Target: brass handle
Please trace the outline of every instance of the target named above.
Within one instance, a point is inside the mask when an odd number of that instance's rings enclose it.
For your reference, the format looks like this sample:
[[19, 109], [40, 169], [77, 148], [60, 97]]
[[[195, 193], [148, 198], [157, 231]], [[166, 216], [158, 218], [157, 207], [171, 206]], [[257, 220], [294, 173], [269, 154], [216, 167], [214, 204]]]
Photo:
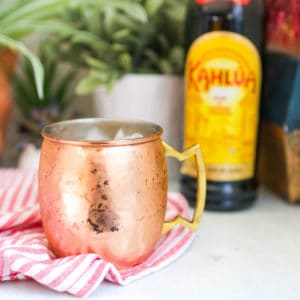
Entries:
[[192, 221], [187, 220], [179, 216], [175, 219], [169, 222], [164, 222], [162, 233], [164, 234], [175, 226], [179, 224], [195, 232], [198, 229], [205, 205], [206, 193], [206, 178], [205, 167], [201, 151], [200, 146], [197, 144], [189, 148], [181, 153], [177, 151], [165, 142], [163, 142], [164, 150], [165, 148], [165, 153], [167, 157], [173, 157], [180, 161], [186, 160], [192, 156], [195, 156], [196, 160], [197, 170], [197, 184], [198, 184], [193, 218]]

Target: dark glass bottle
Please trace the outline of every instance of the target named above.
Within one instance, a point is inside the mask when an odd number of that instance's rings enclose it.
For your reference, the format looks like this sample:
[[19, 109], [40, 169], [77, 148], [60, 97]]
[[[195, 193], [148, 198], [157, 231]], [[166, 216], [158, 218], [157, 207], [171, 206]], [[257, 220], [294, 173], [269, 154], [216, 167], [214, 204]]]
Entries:
[[[256, 72], [251, 70], [251, 62], [254, 61], [260, 67], [260, 60], [259, 53], [262, 47], [263, 23], [263, 0], [236, 0], [226, 1], [192, 0], [189, 4], [186, 22], [186, 49], [187, 53], [186, 78], [185, 148], [196, 142], [201, 144], [207, 169], [207, 192], [206, 209], [210, 210], [227, 211], [239, 210], [249, 207], [254, 201], [256, 197], [256, 185], [255, 176], [257, 131], [258, 125], [261, 68]], [[197, 186], [192, 161], [182, 167], [181, 190], [192, 206], [194, 204]], [[248, 56], [242, 52], [246, 52], [251, 51], [248, 64]], [[243, 136], [243, 130], [248, 134], [248, 138]], [[210, 132], [211, 136], [205, 135], [206, 130]], [[239, 48], [241, 42], [241, 53], [237, 53]], [[234, 121], [240, 116], [240, 123]], [[235, 65], [243, 70], [234, 69]], [[236, 134], [236, 127], [241, 127]], [[236, 104], [228, 104], [234, 100]], [[250, 126], [252, 131], [246, 132]], [[239, 154], [241, 148], [244, 154]], [[248, 104], [251, 115], [247, 110]], [[237, 137], [241, 135], [241, 142]], [[243, 121], [244, 116], [247, 121]], [[217, 147], [221, 149], [215, 151]], [[243, 97], [239, 96], [242, 92]], [[231, 35], [227, 33], [235, 33]]]

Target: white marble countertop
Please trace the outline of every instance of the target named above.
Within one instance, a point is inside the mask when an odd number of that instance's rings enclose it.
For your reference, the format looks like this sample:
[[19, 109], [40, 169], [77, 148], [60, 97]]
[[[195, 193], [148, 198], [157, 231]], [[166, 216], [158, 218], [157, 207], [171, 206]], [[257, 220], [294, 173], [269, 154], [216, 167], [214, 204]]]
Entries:
[[[300, 299], [300, 205], [292, 206], [262, 188], [259, 194], [259, 199], [251, 209], [235, 213], [217, 213], [205, 212], [197, 237], [188, 251], [173, 264], [160, 271], [124, 287], [117, 286], [110, 283], [103, 283], [88, 299], [131, 299], [173, 299], [195, 299], [218, 300], [222, 299], [239, 300], [258, 299], [287, 300]], [[21, 281], [19, 282], [6, 282], [0, 283], [0, 299], [23, 299], [74, 299], [74, 297], [67, 294], [61, 294], [50, 290], [32, 281]]]

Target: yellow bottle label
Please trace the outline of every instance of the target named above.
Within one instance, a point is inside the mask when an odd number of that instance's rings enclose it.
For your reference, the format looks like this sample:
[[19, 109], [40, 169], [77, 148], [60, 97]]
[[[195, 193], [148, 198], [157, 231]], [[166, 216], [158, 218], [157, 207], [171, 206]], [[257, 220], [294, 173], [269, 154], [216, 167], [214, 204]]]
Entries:
[[[185, 89], [186, 93], [185, 108], [185, 148], [199, 142], [202, 148], [207, 174], [207, 179], [213, 181], [234, 181], [246, 179], [253, 177], [254, 171], [260, 96], [261, 84], [261, 64], [259, 54], [257, 50], [250, 40], [236, 33], [221, 31], [214, 31], [203, 35], [194, 41], [188, 53], [185, 71]], [[192, 159], [183, 163], [182, 173], [191, 176], [196, 176], [196, 165]]]

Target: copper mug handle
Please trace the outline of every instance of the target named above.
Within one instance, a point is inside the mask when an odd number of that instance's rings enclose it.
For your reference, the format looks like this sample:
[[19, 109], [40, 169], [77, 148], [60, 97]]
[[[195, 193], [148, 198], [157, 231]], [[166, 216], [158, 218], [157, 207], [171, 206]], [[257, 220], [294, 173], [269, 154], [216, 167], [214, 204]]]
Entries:
[[198, 183], [193, 219], [190, 221], [184, 218], [179, 216], [173, 220], [168, 222], [164, 223], [162, 231], [163, 234], [167, 232], [177, 225], [181, 225], [195, 232], [198, 229], [205, 205], [206, 193], [206, 175], [204, 162], [202, 156], [201, 150], [199, 145], [197, 144], [189, 148], [181, 153], [176, 150], [165, 142], [163, 140], [163, 144], [165, 151], [165, 156], [170, 157], [176, 158], [179, 162], [185, 160], [195, 155], [196, 160], [197, 172], [197, 185]]

